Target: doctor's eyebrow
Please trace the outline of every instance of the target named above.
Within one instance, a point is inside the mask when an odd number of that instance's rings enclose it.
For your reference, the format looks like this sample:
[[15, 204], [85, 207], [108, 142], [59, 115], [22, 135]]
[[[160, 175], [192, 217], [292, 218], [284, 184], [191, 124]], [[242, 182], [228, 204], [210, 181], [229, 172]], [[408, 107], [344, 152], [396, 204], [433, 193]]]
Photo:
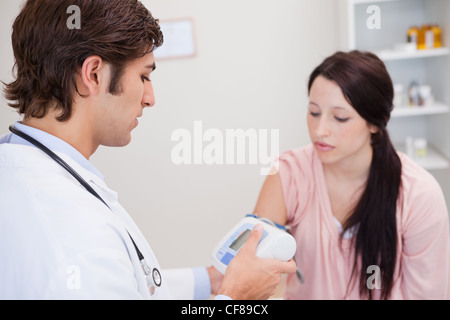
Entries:
[[153, 72], [156, 68], [156, 64], [154, 62], [152, 65], [148, 65], [144, 68], [151, 69], [152, 69]]

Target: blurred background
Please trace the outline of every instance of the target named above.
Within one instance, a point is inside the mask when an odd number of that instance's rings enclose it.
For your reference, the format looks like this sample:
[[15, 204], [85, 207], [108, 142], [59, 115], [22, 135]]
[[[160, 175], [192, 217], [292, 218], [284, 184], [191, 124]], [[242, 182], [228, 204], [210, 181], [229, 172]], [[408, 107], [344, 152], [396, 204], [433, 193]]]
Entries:
[[[226, 130], [279, 130], [279, 152], [300, 147], [310, 143], [306, 125], [307, 81], [310, 73], [322, 60], [336, 51], [357, 48], [373, 50], [385, 55], [400, 94], [406, 95], [414, 76], [404, 75], [413, 68], [419, 68], [417, 82], [432, 85], [436, 104], [430, 103], [437, 111], [429, 113], [403, 106], [407, 98], [398, 109], [408, 114], [394, 117], [392, 131], [399, 148], [405, 148], [406, 138], [413, 142], [424, 137], [428, 142], [428, 154], [438, 154], [438, 166], [428, 168], [443, 187], [446, 198], [450, 200], [448, 160], [450, 153], [449, 111], [450, 63], [445, 45], [450, 43], [450, 0], [401, 0], [393, 1], [332, 0], [142, 0], [162, 25], [188, 20], [193, 40], [185, 39], [182, 31], [177, 37], [195, 46], [194, 55], [165, 57], [161, 51], [152, 80], [156, 96], [156, 107], [146, 110], [138, 128], [134, 131], [132, 143], [124, 148], [100, 148], [90, 161], [106, 176], [106, 183], [119, 194], [119, 200], [139, 226], [151, 245], [163, 268], [210, 265], [210, 252], [223, 235], [246, 214], [252, 212], [265, 177], [260, 174], [261, 164], [175, 164], [171, 153], [178, 143], [172, 140], [173, 133], [182, 128], [190, 132], [194, 143], [195, 121], [201, 122], [203, 131], [214, 128], [225, 135]], [[408, 29], [417, 20], [417, 24], [438, 23], [442, 31], [442, 48], [423, 58], [423, 51], [416, 56], [395, 56], [399, 51], [410, 52], [399, 44], [405, 42]], [[12, 24], [20, 9], [21, 1], [3, 1], [0, 5], [0, 40], [3, 44], [0, 54], [0, 81], [11, 81], [14, 61], [10, 41]], [[0, 101], [0, 134], [7, 133], [9, 125], [21, 119], [2, 97]], [[368, 10], [374, 2], [381, 12]]]

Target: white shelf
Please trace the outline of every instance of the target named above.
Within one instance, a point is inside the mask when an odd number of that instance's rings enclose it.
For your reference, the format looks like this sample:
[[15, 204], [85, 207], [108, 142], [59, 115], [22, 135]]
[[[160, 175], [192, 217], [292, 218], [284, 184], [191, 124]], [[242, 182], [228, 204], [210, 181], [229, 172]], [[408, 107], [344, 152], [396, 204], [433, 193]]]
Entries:
[[[450, 161], [444, 156], [435, 148], [432, 146], [428, 146], [427, 151], [427, 155], [424, 157], [413, 157], [412, 159], [418, 164], [427, 170], [441, 170], [450, 168]], [[396, 145], [396, 149], [401, 152], [405, 153], [405, 145]]]
[[372, 4], [384, 2], [389, 2], [398, 1], [400, 0], [353, 0], [353, 3], [356, 4], [368, 4], [368, 3]]
[[428, 147], [427, 154], [427, 156], [421, 158], [415, 157], [414, 160], [417, 163], [427, 170], [433, 170], [446, 169], [450, 167], [449, 161], [436, 150], [432, 147]]
[[421, 107], [417, 106], [409, 107], [411, 106], [395, 106], [391, 114], [391, 117], [396, 118], [402, 117], [419, 116], [430, 115], [441, 114], [445, 114], [450, 112], [450, 106], [439, 102], [438, 102], [430, 106], [425, 106]]
[[388, 49], [380, 51], [376, 53], [381, 60], [387, 61], [398, 60], [411, 59], [420, 58], [435, 57], [449, 55], [450, 53], [450, 48], [437, 48], [435, 49], [417, 50], [409, 52], [407, 51], [397, 51], [392, 49]]
[[[450, 169], [450, 154], [448, 148], [447, 135], [443, 137], [438, 134], [442, 129], [443, 134], [448, 134], [448, 129], [440, 119], [441, 115], [449, 116], [450, 108], [447, 86], [450, 73], [447, 68], [450, 57], [450, 42], [448, 37], [444, 37], [444, 43], [448, 47], [420, 50], [399, 42], [406, 41], [406, 28], [414, 24], [427, 23], [438, 23], [443, 29], [443, 33], [448, 35], [448, 22], [450, 18], [449, 10], [450, 6], [447, 0], [434, 1], [422, 0], [342, 0], [341, 13], [347, 17], [341, 24], [342, 32], [346, 36], [341, 39], [347, 50], [355, 49], [372, 51], [385, 62], [392, 79], [401, 84], [406, 85], [414, 80], [431, 86], [436, 100], [432, 105], [420, 107], [411, 107], [407, 105], [396, 105], [391, 114], [391, 118], [397, 118], [390, 125], [391, 138], [395, 141], [402, 142], [406, 136], [422, 137], [428, 140], [427, 157], [413, 158], [416, 162], [427, 170]], [[367, 20], [370, 15], [366, 10], [372, 3], [380, 6], [382, 16], [381, 20], [382, 26], [382, 31], [375, 31], [367, 27]], [[440, 139], [433, 141], [437, 134]], [[404, 147], [397, 150], [404, 152]], [[434, 125], [445, 126], [435, 128]], [[433, 142], [438, 146], [434, 147]], [[447, 189], [446, 194], [450, 194]]]

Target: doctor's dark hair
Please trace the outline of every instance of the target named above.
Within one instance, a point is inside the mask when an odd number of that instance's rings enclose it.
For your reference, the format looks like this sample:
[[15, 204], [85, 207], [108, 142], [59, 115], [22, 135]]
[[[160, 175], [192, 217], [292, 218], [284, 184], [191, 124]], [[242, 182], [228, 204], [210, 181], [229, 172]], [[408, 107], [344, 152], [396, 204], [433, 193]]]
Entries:
[[[308, 85], [308, 93], [316, 77], [321, 76], [337, 84], [345, 97], [362, 118], [379, 129], [376, 133], [372, 134], [371, 141], [373, 156], [366, 187], [359, 201], [348, 219], [343, 226], [344, 232], [353, 227], [357, 228], [357, 234], [352, 238], [355, 254], [351, 279], [348, 286], [359, 277], [359, 288], [360, 296], [370, 299], [375, 298], [373, 290], [378, 291], [380, 299], [388, 299], [392, 289], [397, 255], [397, 232], [396, 217], [397, 203], [401, 186], [401, 177], [402, 165], [399, 157], [392, 144], [386, 128], [393, 106], [394, 91], [392, 81], [383, 62], [374, 54], [355, 50], [347, 53], [338, 52], [324, 60], [311, 74]], [[376, 289], [370, 290], [367, 285], [368, 277], [372, 275], [366, 272], [371, 264], [380, 267], [381, 292]]]
[[[5, 85], [4, 93], [7, 100], [11, 101], [10, 105], [26, 118], [30, 117], [41, 118], [45, 116], [50, 108], [56, 108], [60, 113], [56, 120], [63, 122], [71, 117], [75, 94], [79, 94], [76, 84], [76, 76], [88, 56], [97, 55], [111, 66], [112, 74], [109, 90], [111, 94], [118, 95], [122, 90], [120, 81], [127, 63], [139, 58], [152, 51], [163, 44], [163, 36], [158, 22], [139, 0], [27, 0], [13, 25], [12, 40], [15, 62], [13, 71], [16, 81]], [[74, 5], [80, 9], [80, 29], [69, 28], [69, 22], [73, 12], [68, 8]]]

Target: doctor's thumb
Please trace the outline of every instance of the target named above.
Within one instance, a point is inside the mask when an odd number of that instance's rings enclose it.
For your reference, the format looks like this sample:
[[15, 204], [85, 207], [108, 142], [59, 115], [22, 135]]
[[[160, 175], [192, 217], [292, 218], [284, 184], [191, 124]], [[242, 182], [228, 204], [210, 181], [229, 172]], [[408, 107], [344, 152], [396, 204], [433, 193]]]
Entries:
[[253, 229], [248, 238], [245, 244], [241, 250], [243, 249], [250, 252], [254, 255], [256, 253], [256, 249], [262, 237], [264, 230], [262, 225], [258, 224], [256, 224]]

